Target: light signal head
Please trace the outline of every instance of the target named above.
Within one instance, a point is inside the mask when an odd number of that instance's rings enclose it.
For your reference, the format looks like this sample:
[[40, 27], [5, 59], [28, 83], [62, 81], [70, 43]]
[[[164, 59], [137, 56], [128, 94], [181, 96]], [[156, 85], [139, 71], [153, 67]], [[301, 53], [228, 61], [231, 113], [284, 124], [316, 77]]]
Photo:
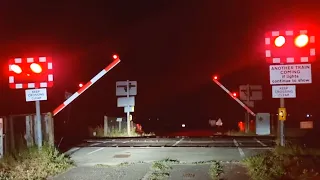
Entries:
[[30, 69], [33, 70], [31, 71], [38, 74], [42, 72], [42, 68], [39, 64], [35, 63], [33, 63], [30, 65]]
[[79, 83], [79, 86], [80, 88], [84, 86], [83, 85], [82, 83]]
[[311, 62], [316, 60], [316, 48], [315, 37], [314, 32], [307, 30], [282, 30], [280, 31], [271, 31], [266, 33], [265, 38], [265, 55], [267, 62], [272, 64], [277, 63], [275, 64], [284, 63], [304, 63]]
[[301, 48], [307, 45], [309, 41], [309, 37], [307, 35], [303, 34], [302, 34], [298, 36], [297, 36], [294, 41], [294, 43], [297, 47]]
[[15, 64], [11, 64], [13, 65], [10, 65], [10, 70], [16, 73], [17, 74], [23, 73], [22, 72], [22, 70], [20, 66]]
[[276, 38], [275, 39], [274, 43], [276, 47], [282, 47], [285, 43], [286, 41], [284, 36], [279, 36]]
[[112, 56], [114, 60], [118, 59], [119, 58], [118, 55], [115, 54]]

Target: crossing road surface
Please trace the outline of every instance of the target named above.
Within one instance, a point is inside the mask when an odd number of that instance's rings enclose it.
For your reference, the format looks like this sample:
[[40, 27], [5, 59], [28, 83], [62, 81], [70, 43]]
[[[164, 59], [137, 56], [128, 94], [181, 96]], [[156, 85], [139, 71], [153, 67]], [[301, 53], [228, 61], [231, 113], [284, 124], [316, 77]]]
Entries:
[[77, 167], [53, 178], [55, 180], [63, 179], [74, 180], [106, 179], [111, 180], [121, 179], [122, 180], [128, 180], [149, 179], [152, 169], [152, 162], [167, 159], [177, 160], [179, 164], [172, 166], [173, 168], [170, 173], [170, 179], [201, 179], [203, 180], [210, 179], [208, 175], [210, 164], [213, 160], [220, 161], [226, 164], [224, 167], [228, 179], [247, 180], [246, 169], [238, 163], [233, 161], [239, 161], [245, 158], [270, 149], [276, 144], [272, 137], [212, 137], [200, 138], [178, 137], [172, 137], [170, 138], [123, 138], [92, 140], [88, 140], [76, 147], [72, 148], [66, 153], [70, 155], [75, 162]]
[[114, 139], [92, 140], [88, 140], [76, 147], [71, 148], [68, 152], [79, 166], [102, 164], [112, 165], [127, 162], [150, 162], [167, 158], [176, 159], [187, 162], [202, 161], [214, 160], [229, 161], [235, 160], [238, 161], [244, 158], [272, 148], [275, 144], [274, 139], [269, 137], [216, 137], [198, 138], [177, 137], [173, 138], [130, 138]]

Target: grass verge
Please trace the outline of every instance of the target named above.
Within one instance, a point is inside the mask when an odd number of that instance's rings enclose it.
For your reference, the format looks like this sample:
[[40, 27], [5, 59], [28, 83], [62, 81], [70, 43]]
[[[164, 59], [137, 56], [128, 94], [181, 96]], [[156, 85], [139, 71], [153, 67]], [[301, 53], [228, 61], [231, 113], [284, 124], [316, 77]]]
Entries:
[[177, 164], [180, 162], [177, 160], [166, 158], [166, 159], [154, 162], [152, 165], [152, 172], [150, 176], [147, 178], [150, 180], [164, 180], [169, 179], [170, 175], [170, 171], [172, 170], [172, 164]]
[[223, 167], [221, 163], [217, 161], [213, 161], [211, 165], [210, 166], [209, 170], [209, 174], [211, 178], [211, 179], [216, 180], [218, 180], [223, 172], [224, 172]]
[[244, 164], [247, 168], [249, 174], [253, 180], [264, 180], [287, 179], [320, 179], [319, 173], [320, 171], [320, 149], [309, 149], [300, 147], [296, 145], [289, 145], [285, 147], [277, 147], [273, 150], [251, 157], [247, 158], [243, 161]]
[[45, 179], [50, 176], [54, 176], [65, 171], [70, 168], [74, 166], [73, 160], [72, 162], [68, 156], [67, 158], [64, 154], [60, 154], [55, 148], [48, 145], [44, 145], [41, 151], [40, 151], [35, 147], [24, 149], [10, 155], [5, 156], [0, 162], [0, 180], [40, 180]]

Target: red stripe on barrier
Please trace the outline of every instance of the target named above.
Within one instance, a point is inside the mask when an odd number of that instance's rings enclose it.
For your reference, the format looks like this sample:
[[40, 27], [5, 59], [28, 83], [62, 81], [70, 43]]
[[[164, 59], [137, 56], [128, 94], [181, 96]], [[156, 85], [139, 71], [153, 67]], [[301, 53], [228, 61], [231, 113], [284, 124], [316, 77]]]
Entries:
[[92, 82], [90, 81], [87, 83], [77, 91], [79, 94], [79, 95], [85, 91], [91, 84], [92, 86]]
[[118, 63], [120, 62], [120, 59], [119, 58], [115, 60], [104, 69], [107, 71], [108, 71]]
[[64, 106], [66, 105], [62, 104], [60, 105], [53, 111], [53, 115], [56, 115], [60, 110], [64, 108]]

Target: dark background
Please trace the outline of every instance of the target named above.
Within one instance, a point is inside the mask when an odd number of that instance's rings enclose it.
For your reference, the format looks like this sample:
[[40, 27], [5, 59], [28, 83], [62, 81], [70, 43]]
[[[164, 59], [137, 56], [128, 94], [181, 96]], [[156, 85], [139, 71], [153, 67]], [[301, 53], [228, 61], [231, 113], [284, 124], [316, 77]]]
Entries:
[[[279, 2], [266, 0], [223, 1], [201, 0], [161, 0], [156, 1], [144, 0], [118, 0], [94, 1], [87, 3], [80, 1], [4, 1], [0, 2], [0, 61], [3, 72], [1, 76], [0, 98], [1, 106], [0, 115], [31, 113], [35, 112], [34, 103], [25, 103], [24, 90], [12, 90], [8, 88], [7, 65], [9, 57], [31, 56], [52, 56], [54, 61], [55, 83], [53, 88], [48, 89], [48, 101], [41, 102], [42, 113], [51, 111], [63, 102], [65, 91], [76, 92], [79, 83], [86, 83], [112, 61], [112, 54], [118, 53], [122, 62], [73, 102], [68, 125], [61, 123], [68, 118], [67, 108], [55, 117], [58, 132], [64, 126], [77, 132], [84, 132], [89, 127], [103, 122], [103, 116], [124, 116], [123, 108], [117, 108], [115, 92], [115, 82], [121, 80], [137, 80], [139, 85], [133, 121], [147, 125], [158, 117], [160, 124], [176, 124], [185, 123], [194, 126], [207, 126], [209, 118], [221, 118], [227, 127], [236, 127], [237, 122], [244, 119], [244, 110], [211, 80], [213, 74], [218, 74], [223, 84], [232, 91], [237, 91], [240, 84], [263, 84], [264, 100], [256, 103], [255, 112], [276, 112], [280, 101], [271, 97], [271, 87], [268, 80], [268, 66], [264, 58], [264, 32], [271, 30], [280, 30], [288, 28], [306, 28], [318, 31], [319, 23], [319, 6], [317, 1], [298, 1], [288, 0]], [[313, 85], [297, 85], [297, 98], [285, 101], [293, 122], [297, 122], [305, 118], [306, 113], [310, 113], [317, 117], [319, 96], [319, 62], [314, 62], [313, 67]]]

